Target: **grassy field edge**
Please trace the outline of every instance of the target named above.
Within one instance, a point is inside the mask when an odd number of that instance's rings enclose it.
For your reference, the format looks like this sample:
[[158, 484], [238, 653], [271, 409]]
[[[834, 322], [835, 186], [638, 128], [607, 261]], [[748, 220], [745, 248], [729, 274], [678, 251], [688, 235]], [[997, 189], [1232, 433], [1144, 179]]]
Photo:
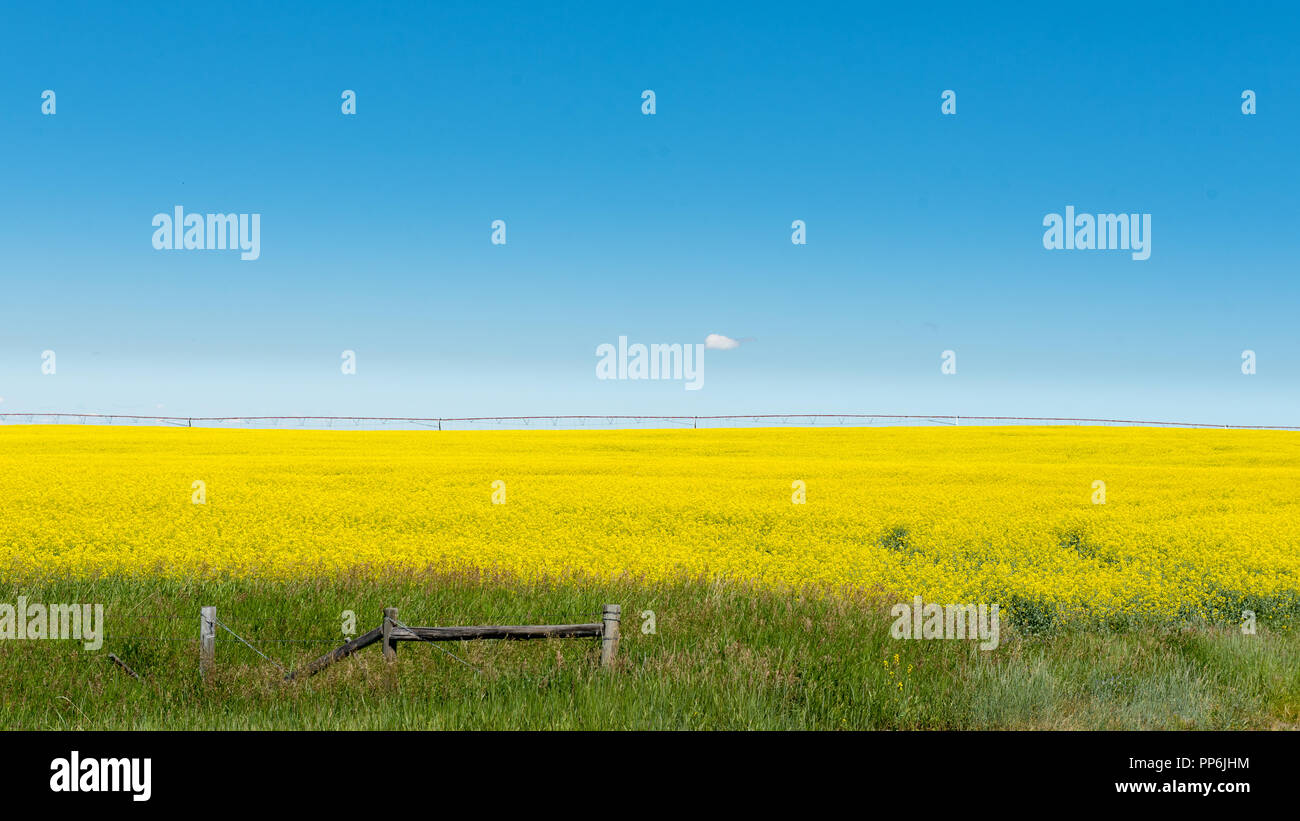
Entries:
[[[1300, 639], [1289, 626], [1262, 624], [1254, 636], [1228, 625], [1184, 624], [1108, 630], [1060, 629], [1037, 634], [1006, 624], [997, 650], [981, 651], [969, 640], [894, 640], [888, 606], [898, 599], [872, 592], [773, 590], [728, 581], [564, 578], [534, 580], [476, 572], [407, 574], [360, 571], [351, 576], [280, 582], [249, 579], [168, 580], [144, 576], [7, 582], [0, 602], [103, 603], [108, 634], [98, 651], [74, 641], [0, 641], [0, 726], [10, 729], [1290, 729], [1300, 724]], [[342, 642], [345, 611], [355, 613], [358, 634], [378, 625], [383, 606], [397, 606], [403, 623], [417, 625], [595, 622], [605, 602], [623, 606], [623, 642], [615, 669], [601, 670], [594, 640], [402, 644], [397, 665], [386, 665], [374, 646], [306, 681], [286, 683], [280, 666], [291, 670]], [[219, 629], [216, 673], [208, 683], [198, 681], [198, 612], [202, 605], [216, 605], [221, 621], [274, 661], [267, 661]], [[112, 652], [142, 675], [137, 683], [106, 659]]]

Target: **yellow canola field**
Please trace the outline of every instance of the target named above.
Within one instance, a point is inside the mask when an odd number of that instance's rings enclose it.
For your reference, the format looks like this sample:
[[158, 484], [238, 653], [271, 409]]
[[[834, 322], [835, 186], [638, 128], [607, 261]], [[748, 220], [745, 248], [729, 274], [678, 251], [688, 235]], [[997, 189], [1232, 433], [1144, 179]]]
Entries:
[[[1286, 432], [1088, 427], [995, 427], [562, 431], [310, 431], [28, 426], [0, 428], [0, 570], [11, 576], [128, 574], [252, 576], [281, 579], [397, 569], [497, 569], [527, 577], [567, 575], [722, 576], [778, 587], [850, 585], [933, 602], [1035, 601], [1068, 610], [1162, 618], [1202, 614], [1218, 602], [1293, 600], [1300, 589], [1300, 434]], [[806, 485], [806, 504], [793, 504], [796, 481]], [[504, 482], [505, 504], [492, 503], [497, 480]], [[204, 483], [206, 503], [194, 504], [196, 480]], [[1096, 482], [1104, 482], [1105, 504], [1096, 504]]]

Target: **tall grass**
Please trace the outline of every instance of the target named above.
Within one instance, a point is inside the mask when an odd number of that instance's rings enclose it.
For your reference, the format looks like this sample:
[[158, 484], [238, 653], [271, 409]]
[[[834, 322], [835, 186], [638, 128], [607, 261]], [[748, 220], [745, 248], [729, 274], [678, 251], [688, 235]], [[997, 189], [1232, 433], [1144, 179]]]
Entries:
[[[0, 641], [0, 726], [10, 729], [536, 729], [1293, 728], [1300, 723], [1300, 640], [1291, 630], [1263, 628], [1253, 637], [1227, 627], [1188, 625], [1115, 631], [1023, 632], [1004, 624], [1002, 646], [986, 653], [973, 642], [896, 640], [890, 637], [889, 602], [866, 593], [783, 592], [697, 579], [657, 582], [571, 578], [532, 583], [484, 575], [358, 573], [350, 578], [283, 583], [243, 580], [164, 581], [147, 577], [10, 583], [0, 588], [2, 602], [104, 603], [108, 634], [100, 651], [88, 651], [75, 641]], [[389, 666], [373, 646], [307, 680], [286, 683], [282, 671], [219, 629], [216, 672], [206, 684], [198, 678], [199, 607], [216, 605], [219, 619], [285, 668], [295, 668], [342, 642], [342, 613], [354, 610], [359, 633], [378, 625], [383, 606], [399, 606], [401, 622], [411, 625], [592, 622], [605, 601], [623, 605], [623, 641], [615, 668], [600, 669], [594, 639], [519, 642], [401, 643], [397, 664]], [[111, 651], [143, 676], [136, 682], [106, 659]], [[655, 613], [655, 633], [641, 631], [645, 610]]]

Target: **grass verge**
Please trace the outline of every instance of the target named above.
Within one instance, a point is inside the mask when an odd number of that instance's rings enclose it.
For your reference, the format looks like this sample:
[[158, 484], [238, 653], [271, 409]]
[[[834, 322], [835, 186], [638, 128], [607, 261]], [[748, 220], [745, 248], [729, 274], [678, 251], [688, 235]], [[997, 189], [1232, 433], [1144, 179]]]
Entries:
[[[728, 582], [563, 579], [535, 582], [483, 575], [357, 573], [350, 578], [274, 583], [246, 579], [188, 581], [130, 578], [9, 583], [0, 589], [0, 602], [103, 603], [108, 634], [97, 652], [74, 641], [0, 641], [0, 726], [10, 729], [1289, 729], [1300, 726], [1300, 635], [1263, 624], [1255, 636], [1231, 627], [1187, 624], [1117, 631], [1081, 630], [1029, 635], [1004, 622], [1001, 647], [985, 653], [969, 641], [915, 641], [890, 638], [889, 600], [870, 594], [778, 592]], [[342, 642], [343, 611], [355, 612], [357, 633], [377, 626], [383, 606], [398, 606], [402, 622], [412, 625], [595, 622], [605, 601], [623, 605], [623, 640], [615, 669], [600, 670], [596, 640], [442, 643], [464, 665], [429, 644], [402, 643], [397, 665], [385, 665], [377, 644], [305, 681], [286, 683], [278, 668], [219, 629], [216, 673], [206, 685], [197, 678], [199, 606], [216, 605], [219, 619], [285, 668], [293, 669]], [[107, 660], [111, 651], [143, 676], [136, 682]]]

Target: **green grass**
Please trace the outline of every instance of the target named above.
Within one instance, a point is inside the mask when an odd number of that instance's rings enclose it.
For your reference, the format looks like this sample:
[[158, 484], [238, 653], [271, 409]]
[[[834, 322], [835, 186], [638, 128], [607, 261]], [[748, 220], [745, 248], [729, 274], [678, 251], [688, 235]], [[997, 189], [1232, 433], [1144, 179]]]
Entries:
[[[0, 602], [103, 602], [109, 634], [98, 652], [71, 641], [0, 641], [0, 726], [9, 729], [1020, 729], [1154, 729], [1295, 728], [1300, 722], [1300, 635], [1263, 625], [1254, 637], [1229, 627], [1183, 625], [1141, 630], [1020, 633], [1003, 621], [1002, 647], [981, 652], [973, 642], [893, 640], [887, 602], [865, 594], [829, 596], [758, 590], [731, 583], [569, 579], [536, 584], [496, 576], [359, 574], [351, 579], [277, 584], [252, 580], [173, 582], [145, 579], [11, 583], [0, 589]], [[377, 644], [305, 681], [286, 683], [280, 671], [219, 629], [216, 673], [206, 685], [197, 678], [199, 606], [217, 605], [219, 619], [286, 667], [297, 667], [341, 642], [341, 613], [356, 611], [358, 633], [378, 625], [384, 605], [400, 607], [399, 620], [410, 625], [594, 622], [604, 601], [623, 605], [623, 641], [615, 668], [599, 668], [597, 640], [441, 643], [441, 647], [478, 669], [473, 671], [429, 644], [402, 642], [396, 665], [386, 665]], [[112, 651], [144, 677], [137, 683], [107, 660]], [[643, 634], [640, 613], [655, 611], [657, 633]], [[312, 645], [275, 642], [285, 638], [313, 640]]]

